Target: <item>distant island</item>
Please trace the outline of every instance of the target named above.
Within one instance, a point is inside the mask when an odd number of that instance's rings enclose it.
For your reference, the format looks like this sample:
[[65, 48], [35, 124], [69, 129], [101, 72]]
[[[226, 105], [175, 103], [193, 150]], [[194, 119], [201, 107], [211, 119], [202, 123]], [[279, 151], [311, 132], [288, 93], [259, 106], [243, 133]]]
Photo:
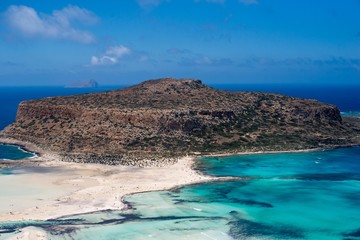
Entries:
[[66, 85], [65, 84], [65, 88], [97, 88], [99, 83], [94, 80], [86, 80], [84, 81], [80, 81], [76, 82]]
[[73, 96], [55, 97], [22, 102], [19, 106], [16, 122], [6, 128], [1, 134], [2, 136], [33, 143], [42, 148], [58, 153], [66, 161], [145, 166], [162, 165], [186, 155], [198, 155], [266, 151], [281, 151], [310, 149], [339, 146], [360, 145], [360, 128], [359, 120], [354, 118], [342, 118], [338, 107], [313, 100], [296, 98], [278, 94], [255, 92], [236, 92], [219, 90], [204, 85], [200, 80], [164, 78], [146, 81], [132, 87], [111, 91]]

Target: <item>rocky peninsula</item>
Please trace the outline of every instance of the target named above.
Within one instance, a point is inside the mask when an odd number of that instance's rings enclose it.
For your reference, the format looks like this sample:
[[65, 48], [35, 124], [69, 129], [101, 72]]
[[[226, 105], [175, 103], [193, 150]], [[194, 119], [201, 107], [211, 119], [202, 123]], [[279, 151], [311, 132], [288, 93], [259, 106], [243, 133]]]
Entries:
[[33, 143], [40, 148], [56, 153], [65, 161], [88, 163], [101, 163], [111, 165], [160, 166], [175, 162], [180, 157], [188, 155], [201, 155], [228, 153], [267, 151], [282, 151], [353, 145], [360, 144], [360, 129], [358, 119], [342, 118], [338, 107], [313, 100], [296, 98], [273, 93], [222, 91], [205, 85], [199, 80], [163, 78], [165, 79], [149, 80], [127, 88], [105, 92], [62, 97], [53, 97], [22, 102], [19, 106], [16, 121], [1, 132], [1, 137], [9, 138]]
[[[107, 210], [122, 210], [126, 205], [122, 200], [128, 194], [147, 191], [163, 190], [190, 184], [233, 179], [205, 176], [193, 169], [194, 156], [276, 151], [288, 151], [343, 146], [360, 145], [360, 122], [358, 118], [342, 118], [336, 106], [321, 103], [315, 100], [309, 100], [268, 93], [222, 91], [203, 85], [200, 80], [182, 79], [160, 79], [147, 81], [128, 88], [106, 92], [64, 97], [55, 97], [22, 102], [19, 106], [16, 121], [1, 132], [0, 142], [19, 145], [38, 154], [38, 158], [14, 161], [2, 161], [0, 167], [11, 169], [16, 174], [4, 175], [0, 185], [4, 190], [11, 184], [11, 193], [0, 196], [0, 222], [55, 219], [63, 216]], [[26, 228], [20, 233], [19, 237], [26, 236], [41, 235], [37, 230]]]

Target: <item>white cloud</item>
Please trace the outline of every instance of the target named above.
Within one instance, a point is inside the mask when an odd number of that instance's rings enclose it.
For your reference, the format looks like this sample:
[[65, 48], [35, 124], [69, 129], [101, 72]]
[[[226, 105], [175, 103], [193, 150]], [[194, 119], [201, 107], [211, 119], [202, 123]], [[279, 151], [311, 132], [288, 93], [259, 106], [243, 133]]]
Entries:
[[107, 49], [106, 54], [107, 55], [112, 56], [116, 58], [120, 58], [130, 53], [130, 49], [122, 45], [118, 45], [120, 46], [114, 46]]
[[258, 4], [258, 1], [256, 0], [239, 0], [239, 2], [244, 4], [247, 5]]
[[118, 61], [119, 60], [113, 57], [107, 56], [95, 57], [97, 56], [92, 56], [91, 59], [91, 65], [112, 65], [117, 63]]
[[127, 55], [129, 55], [131, 52], [132, 51], [128, 48], [122, 45], [118, 45], [120, 46], [113, 46], [108, 48], [103, 55], [99, 56], [92, 56], [90, 61], [91, 65], [95, 66], [96, 65], [113, 65], [118, 63], [120, 59]]
[[96, 23], [98, 19], [93, 13], [85, 9], [70, 5], [60, 10], [56, 10], [50, 15], [39, 13], [33, 8], [25, 6], [16, 6], [14, 5], [9, 7], [5, 13], [5, 17], [8, 25], [12, 30], [27, 36], [38, 36], [56, 39], [64, 39], [71, 40], [83, 43], [90, 43], [95, 41], [94, 36], [89, 32], [78, 29], [72, 26], [74, 22], [87, 25], [91, 25]]

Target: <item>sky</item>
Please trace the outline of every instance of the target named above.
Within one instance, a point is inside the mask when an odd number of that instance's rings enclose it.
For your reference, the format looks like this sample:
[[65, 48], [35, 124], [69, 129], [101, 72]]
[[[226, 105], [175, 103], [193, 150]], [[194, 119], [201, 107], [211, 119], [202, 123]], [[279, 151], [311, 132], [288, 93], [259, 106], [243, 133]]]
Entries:
[[323, 84], [360, 85], [360, 0], [192, 0], [126, 0], [118, 1], [104, 0], [100, 1], [32, 0], [0, 0], [0, 86], [17, 85], [65, 85], [73, 82], [94, 79], [101, 85], [125, 85], [137, 83], [145, 80], [166, 77], [202, 79], [205, 83], [216, 84]]

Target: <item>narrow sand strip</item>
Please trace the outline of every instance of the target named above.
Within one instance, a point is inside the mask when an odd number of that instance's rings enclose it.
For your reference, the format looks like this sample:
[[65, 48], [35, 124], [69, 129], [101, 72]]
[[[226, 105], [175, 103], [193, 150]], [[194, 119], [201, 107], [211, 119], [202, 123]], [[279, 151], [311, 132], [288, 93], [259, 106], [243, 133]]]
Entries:
[[[233, 178], [217, 178], [200, 174], [192, 168], [194, 157], [186, 157], [179, 159], [177, 163], [172, 165], [161, 167], [144, 168], [123, 166], [109, 166], [97, 164], [86, 164], [62, 162], [56, 154], [43, 150], [31, 144], [15, 140], [0, 138], [0, 142], [19, 145], [30, 151], [38, 153], [37, 158], [20, 161], [16, 161], [15, 165], [21, 165], [15, 169], [17, 175], [0, 175], [0, 189], [8, 191], [0, 196], [0, 222], [32, 220], [46, 220], [71, 215], [106, 210], [120, 210], [125, 207], [122, 200], [126, 195], [139, 192], [154, 191], [170, 189], [179, 186], [210, 181], [235, 179]], [[280, 153], [278, 152], [254, 152], [215, 154], [210, 156], [224, 156], [238, 154]], [[289, 151], [282, 152], [296, 152], [313, 151], [317, 149]]]
[[21, 228], [20, 232], [9, 238], [6, 240], [48, 240], [46, 232], [38, 228], [34, 227], [27, 227], [22, 229]]
[[[194, 157], [185, 157], [179, 160], [175, 165], [153, 168], [145, 168], [122, 166], [108, 166], [96, 164], [88, 164], [70, 163], [59, 161], [56, 155], [39, 149], [35, 149], [39, 156], [35, 159], [24, 160], [25, 167], [15, 167], [15, 175], [0, 175], [0, 189], [9, 189], [6, 194], [0, 194], [0, 222], [35, 220], [44, 220], [56, 218], [63, 216], [105, 210], [119, 210], [125, 207], [121, 200], [125, 195], [140, 192], [171, 189], [178, 186], [214, 180], [216, 178], [201, 175], [192, 168]], [[32, 146], [21, 143], [27, 150], [32, 150]]]

